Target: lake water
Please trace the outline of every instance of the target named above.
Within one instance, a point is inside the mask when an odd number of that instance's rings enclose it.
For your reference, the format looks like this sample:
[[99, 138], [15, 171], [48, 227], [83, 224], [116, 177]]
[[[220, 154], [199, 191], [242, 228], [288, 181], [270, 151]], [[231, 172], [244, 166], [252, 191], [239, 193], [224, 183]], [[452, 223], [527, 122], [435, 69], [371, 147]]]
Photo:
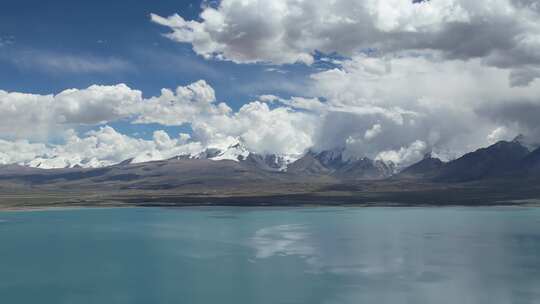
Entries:
[[266, 303], [270, 304], [319, 303], [540, 303], [540, 209], [528, 208], [222, 208], [151, 209], [91, 209], [0, 213], [0, 303], [80, 304], [91, 303], [220, 303], [241, 304]]

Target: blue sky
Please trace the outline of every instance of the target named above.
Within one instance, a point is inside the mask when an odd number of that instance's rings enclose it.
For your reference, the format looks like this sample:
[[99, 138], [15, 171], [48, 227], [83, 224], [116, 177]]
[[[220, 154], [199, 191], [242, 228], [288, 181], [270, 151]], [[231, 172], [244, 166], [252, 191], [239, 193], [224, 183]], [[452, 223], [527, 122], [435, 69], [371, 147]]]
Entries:
[[[0, 12], [0, 35], [5, 44], [0, 49], [0, 76], [1, 90], [45, 94], [56, 93], [67, 88], [84, 88], [94, 84], [109, 84], [125, 83], [132, 88], [143, 91], [145, 97], [158, 95], [161, 88], [174, 88], [205, 78], [215, 89], [219, 101], [226, 101], [234, 110], [258, 95], [269, 93], [287, 96], [297, 92], [297, 85], [306, 81], [306, 75], [314, 69], [301, 65], [281, 66], [280, 70], [287, 70], [287, 74], [269, 71], [267, 65], [240, 65], [225, 61], [205, 60], [192, 51], [191, 45], [177, 43], [163, 37], [168, 29], [150, 22], [150, 12], [166, 16], [177, 13], [187, 19], [197, 19], [201, 9], [201, 1], [150, 1], [146, 0], [128, 1], [78, 1], [58, 0], [52, 1], [23, 0], [6, 2]], [[54, 63], [55, 59], [68, 57], [75, 63], [71, 66]], [[92, 68], [98, 62], [104, 66]]]
[[[86, 1], [57, 0], [53, 1], [23, 0], [5, 3], [0, 13], [0, 36], [5, 45], [0, 48], [0, 90], [42, 94], [56, 93], [69, 88], [85, 88], [94, 84], [109, 85], [124, 83], [134, 89], [141, 90], [145, 97], [158, 96], [162, 88], [175, 88], [204, 78], [216, 91], [217, 99], [226, 102], [235, 110], [262, 94], [276, 94], [284, 97], [301, 93], [298, 89], [307, 80], [307, 76], [314, 68], [301, 65], [292, 65], [278, 67], [283, 73], [269, 70], [271, 66], [254, 64], [241, 65], [226, 61], [206, 60], [195, 54], [190, 44], [179, 44], [162, 36], [169, 30], [150, 21], [150, 12], [166, 16], [177, 13], [187, 19], [197, 19], [201, 10], [201, 1], [182, 1], [174, 0], [152, 1], [144, 0], [108, 1], [104, 0]], [[109, 123], [120, 132], [136, 137], [149, 138], [154, 130], [163, 129], [173, 136], [181, 132], [190, 132], [190, 126], [165, 127], [157, 125], [135, 125], [125, 121]], [[70, 58], [75, 62], [73, 67], [51, 63], [61, 58]], [[100, 126], [78, 128], [80, 133]], [[98, 63], [103, 64], [100, 68], [91, 68]]]

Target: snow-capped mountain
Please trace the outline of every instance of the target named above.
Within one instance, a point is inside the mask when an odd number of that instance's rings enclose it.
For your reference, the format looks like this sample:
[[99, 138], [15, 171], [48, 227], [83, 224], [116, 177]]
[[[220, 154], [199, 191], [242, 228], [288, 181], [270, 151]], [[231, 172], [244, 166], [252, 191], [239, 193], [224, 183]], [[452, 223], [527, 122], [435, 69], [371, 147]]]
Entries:
[[110, 166], [116, 164], [115, 162], [106, 160], [99, 160], [95, 158], [87, 159], [82, 159], [78, 157], [60, 156], [52, 156], [44, 155], [31, 160], [20, 164], [21, 165], [34, 168], [47, 169], [72, 168], [98, 168]]
[[395, 173], [396, 168], [392, 163], [388, 163], [378, 160], [372, 160], [366, 157], [358, 158], [346, 158], [343, 154], [344, 149], [336, 149], [332, 150], [318, 152], [310, 151], [300, 159], [289, 166], [289, 171], [301, 174], [328, 174], [341, 177], [353, 177], [359, 179], [380, 179], [388, 177]]
[[206, 158], [217, 161], [222, 160], [244, 161], [250, 154], [247, 148], [242, 143], [238, 142], [238, 143], [232, 145], [223, 150], [219, 151], [220, 150], [215, 150], [216, 154]]
[[[74, 168], [75, 173], [79, 169], [116, 165], [103, 171], [125, 176], [123, 172], [134, 171], [133, 176], [141, 174], [140, 167], [157, 169], [166, 176], [172, 176], [177, 172], [213, 176], [235, 176], [241, 179], [255, 176], [260, 179], [304, 180], [314, 178], [332, 178], [329, 180], [346, 180], [350, 181], [369, 180], [379, 180], [391, 177], [396, 179], [421, 180], [437, 182], [463, 182], [494, 178], [504, 178], [516, 176], [540, 176], [540, 148], [530, 152], [517, 141], [501, 141], [491, 146], [468, 153], [457, 159], [446, 163], [427, 154], [423, 160], [407, 168], [396, 174], [396, 168], [393, 164], [367, 158], [346, 158], [341, 150], [321, 151], [322, 152], [309, 151], [301, 157], [252, 153], [243, 145], [237, 142], [223, 149], [212, 147], [195, 153], [180, 155], [174, 158], [158, 162], [146, 162], [142, 156], [137, 159], [129, 159], [119, 163], [108, 161], [99, 161], [95, 159], [83, 159], [43, 155], [28, 162], [24, 167], [13, 165], [3, 166], [4, 172], [31, 170], [35, 168], [49, 169], [60, 168]], [[79, 170], [79, 172], [91, 171], [91, 169]], [[53, 170], [44, 174], [56, 174]], [[140, 166], [130, 166], [142, 162]]]
[[222, 150], [215, 148], [210, 148], [190, 158], [203, 159], [208, 159], [216, 161], [229, 160], [240, 162], [248, 162], [257, 167], [269, 171], [286, 171], [289, 164], [295, 161], [298, 157], [288, 155], [266, 154], [261, 154], [250, 152], [244, 144], [240, 142], [237, 142]]
[[173, 158], [174, 159], [181, 159], [185, 160], [190, 159], [206, 159], [216, 161], [220, 161], [227, 160], [239, 162], [247, 162], [261, 169], [268, 171], [286, 171], [289, 164], [297, 160], [300, 157], [291, 155], [266, 154], [262, 154], [251, 152], [248, 149], [242, 142], [238, 141], [231, 144], [227, 147], [223, 149], [216, 147], [211, 147], [207, 148], [202, 151], [197, 153], [180, 155]]
[[345, 158], [343, 149], [337, 149], [319, 152], [309, 151], [303, 155], [287, 155], [256, 153], [251, 151], [239, 140], [229, 140], [228, 143], [208, 147], [202, 150], [178, 155], [172, 158], [159, 155], [140, 155], [121, 161], [90, 159], [82, 159], [76, 156], [65, 155], [61, 156], [55, 155], [44, 155], [21, 164], [28, 167], [45, 169], [68, 168], [97, 168], [115, 165], [124, 166], [141, 162], [165, 160], [196, 160], [231, 161], [239, 162], [265, 171], [284, 172], [291, 168], [294, 172], [323, 173], [346, 176], [353, 175], [369, 178], [380, 178], [392, 175], [396, 169], [394, 165], [366, 158]]
[[440, 160], [427, 155], [422, 161], [412, 165], [401, 172], [398, 176], [400, 178], [433, 180], [439, 182], [465, 182], [483, 179], [500, 178], [523, 174], [523, 172], [534, 172], [536, 168], [540, 168], [539, 163], [540, 148], [532, 152], [518, 140], [512, 141], [500, 141], [488, 147], [479, 149], [468, 153], [459, 158], [445, 163]]

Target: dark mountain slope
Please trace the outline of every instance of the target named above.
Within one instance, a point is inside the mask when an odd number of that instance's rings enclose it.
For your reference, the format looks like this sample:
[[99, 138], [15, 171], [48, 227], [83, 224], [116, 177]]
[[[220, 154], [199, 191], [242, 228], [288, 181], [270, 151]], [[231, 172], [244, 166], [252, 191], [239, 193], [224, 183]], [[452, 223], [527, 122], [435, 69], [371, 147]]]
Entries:
[[332, 170], [321, 163], [314, 153], [309, 152], [301, 158], [289, 165], [287, 172], [290, 174], [301, 175], [305, 174], [310, 175], [324, 175], [328, 174], [332, 172]]
[[442, 182], [460, 182], [476, 180], [495, 177], [499, 177], [515, 173], [521, 162], [529, 153], [528, 149], [519, 143], [515, 142], [500, 141], [494, 145], [474, 151], [446, 164], [434, 178], [434, 180]]
[[95, 169], [78, 169], [80, 168], [46, 170], [21, 167], [0, 168], [0, 181], [8, 181], [12, 183], [20, 183], [32, 186], [51, 187], [66, 187], [89, 188], [96, 187], [115, 188], [152, 189], [166, 189], [184, 186], [189, 184], [194, 185], [203, 185], [209, 187], [232, 187], [242, 184], [278, 181], [283, 178], [281, 174], [261, 170], [248, 163], [244, 163], [226, 160], [222, 161], [216, 161], [201, 159], [192, 159], [188, 160], [174, 160], [160, 161], [136, 164], [125, 164]]
[[521, 165], [521, 169], [525, 171], [530, 174], [540, 175], [540, 148], [537, 149], [533, 151], [522, 160]]
[[303, 157], [290, 165], [287, 170], [289, 174], [303, 175], [328, 175], [339, 179], [356, 180], [376, 180], [383, 179], [392, 175], [394, 171], [392, 167], [380, 161], [374, 161], [368, 158], [354, 159], [345, 159], [341, 150], [333, 150], [331, 151], [323, 151], [318, 153], [310, 151]]
[[380, 161], [374, 161], [370, 159], [366, 158], [361, 159], [348, 162], [338, 169], [334, 174], [336, 176], [343, 179], [366, 180], [379, 180], [387, 178], [393, 174], [393, 168], [390, 166]]
[[438, 175], [444, 167], [445, 163], [438, 158], [434, 158], [430, 155], [426, 155], [423, 160], [415, 164], [414, 164], [400, 172], [397, 177], [399, 178], [414, 179], [431, 179]]

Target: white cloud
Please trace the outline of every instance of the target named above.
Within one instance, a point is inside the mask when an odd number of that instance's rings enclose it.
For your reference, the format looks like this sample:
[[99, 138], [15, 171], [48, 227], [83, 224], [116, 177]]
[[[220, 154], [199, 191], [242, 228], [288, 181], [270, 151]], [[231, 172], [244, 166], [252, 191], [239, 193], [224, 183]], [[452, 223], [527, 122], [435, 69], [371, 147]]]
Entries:
[[429, 31], [436, 31], [441, 30], [441, 26], [447, 23], [454, 22], [469, 22], [470, 18], [469, 14], [463, 6], [457, 1], [451, 0], [427, 1], [415, 4], [411, 1], [391, 0], [384, 1], [372, 0], [366, 1], [366, 8], [369, 14], [372, 18], [376, 28], [384, 32], [401, 32], [406, 31], [410, 32]]
[[[538, 7], [524, 0], [442, 0], [417, 2], [402, 0], [322, 0], [318, 1], [302, 0], [222, 0], [217, 7], [204, 6], [198, 20], [186, 20], [177, 14], [166, 18], [152, 13], [151, 18], [153, 22], [167, 27], [172, 31], [165, 35], [175, 41], [191, 44], [196, 53], [207, 58], [225, 59], [240, 63], [264, 62], [275, 64], [288, 64], [298, 62], [313, 64], [315, 52], [352, 56], [364, 50], [375, 50], [383, 55], [397, 52], [427, 50], [439, 51], [447, 59], [465, 59], [483, 58], [483, 64], [515, 70], [519, 74], [533, 66], [540, 67], [540, 21]], [[528, 78], [539, 76], [530, 74], [523, 80], [518, 80], [517, 84], [529, 82]]]
[[49, 111], [54, 114], [55, 122], [65, 124], [97, 124], [115, 120], [126, 117], [132, 114], [133, 108], [143, 103], [140, 91], [133, 90], [124, 84], [113, 86], [101, 86], [95, 85], [83, 90], [72, 89], [64, 91], [55, 96]]
[[372, 126], [372, 128], [367, 130], [364, 135], [364, 139], [368, 141], [373, 139], [382, 133], [382, 127], [380, 124], [376, 124]]
[[[48, 142], [48, 138], [64, 138], [65, 144], [50, 146], [10, 143], [22, 148], [29, 147], [38, 163], [43, 162], [43, 166], [55, 167], [67, 164], [110, 164], [122, 161], [128, 158], [134, 158], [138, 161], [163, 159], [180, 154], [187, 147], [215, 147], [224, 148], [238, 139], [242, 140], [251, 151], [260, 153], [301, 154], [313, 144], [312, 140], [317, 120], [316, 115], [299, 111], [287, 106], [280, 106], [272, 109], [264, 102], [256, 101], [246, 104], [238, 111], [234, 112], [224, 103], [217, 103], [213, 88], [204, 81], [199, 81], [189, 85], [178, 87], [175, 92], [164, 88], [160, 96], [144, 99], [140, 91], [134, 90], [122, 84], [113, 86], [92, 86], [86, 89], [68, 89], [56, 95], [35, 95], [0, 91], [0, 138], [15, 140], [30, 139], [39, 142]], [[119, 134], [110, 127], [88, 133], [82, 139], [69, 130], [77, 126], [106, 124], [122, 119], [138, 124], [155, 124], [174, 126], [190, 124], [193, 131], [192, 135], [182, 134], [176, 139], [170, 139], [165, 132], [159, 131], [154, 134], [154, 140], [149, 142]], [[6, 152], [2, 157], [3, 162], [10, 162], [14, 159], [18, 162], [27, 161], [27, 157], [18, 158]], [[32, 150], [36, 146], [39, 150]]]
[[399, 148], [399, 150], [391, 150], [383, 151], [378, 154], [375, 159], [396, 164], [401, 167], [405, 167], [413, 164], [421, 160], [428, 151], [428, 147], [426, 143], [418, 140], [414, 142], [407, 146]]
[[[169, 90], [162, 90], [162, 94], [158, 97], [151, 98], [142, 103], [136, 123], [157, 123], [165, 125], [180, 125], [186, 123], [191, 124], [194, 134], [194, 139], [208, 145], [224, 142], [230, 142], [230, 138], [240, 138], [253, 152], [264, 153], [299, 154], [312, 145], [312, 138], [316, 122], [316, 116], [310, 114], [297, 111], [288, 106], [271, 109], [265, 102], [256, 101], [246, 104], [240, 108], [238, 112], [234, 112], [227, 104], [216, 102], [214, 90], [203, 80], [184, 87], [179, 87], [175, 93]], [[303, 99], [297, 98], [296, 103], [308, 102]], [[268, 96], [261, 98], [267, 100]]]
[[0, 140], [0, 164], [10, 164], [23, 162], [28, 162], [43, 154], [48, 150], [45, 144], [37, 143], [31, 143], [26, 140], [10, 141]]
[[5, 138], [24, 139], [46, 139], [57, 134], [66, 129], [66, 125], [96, 124], [111, 121], [130, 116], [134, 106], [143, 102], [141, 92], [132, 90], [125, 85], [121, 84], [114, 86], [99, 86], [95, 85], [83, 90], [73, 89], [66, 90], [56, 95], [42, 95], [0, 91], [0, 136]]
[[180, 125], [186, 123], [190, 123], [200, 117], [225, 116], [233, 111], [224, 103], [216, 103], [215, 94], [214, 89], [204, 81], [201, 80], [184, 87], [178, 87], [175, 93], [168, 89], [163, 89], [160, 96], [151, 98], [139, 104], [133, 112], [138, 115], [136, 123], [159, 123], [165, 125]]
[[114, 57], [104, 57], [87, 54], [78, 54], [62, 53], [39, 50], [31, 50], [16, 48], [0, 53], [0, 59], [15, 65], [20, 68], [24, 69], [41, 71], [51, 74], [64, 73], [81, 74], [79, 73], [92, 74], [131, 72], [135, 70], [134, 65], [125, 59]]
[[[263, 61], [277, 63], [289, 63], [300, 62], [311, 64], [313, 59], [309, 52], [298, 51], [294, 46], [289, 46], [282, 41], [282, 36], [286, 34], [280, 26], [281, 16], [288, 14], [288, 7], [283, 3], [276, 1], [222, 1], [219, 10], [208, 7], [199, 15], [204, 22], [187, 21], [178, 15], [174, 15], [167, 18], [152, 14], [151, 18], [154, 22], [171, 28], [174, 31], [166, 36], [178, 42], [192, 43], [195, 52], [207, 58], [228, 59], [245, 63]], [[280, 52], [274, 51], [277, 46]]]
[[492, 144], [502, 140], [507, 140], [511, 139], [512, 136], [514, 137], [517, 135], [512, 135], [511, 132], [507, 129], [509, 128], [502, 126], [504, 127], [498, 127], [491, 132], [487, 137], [487, 140]]
[[439, 154], [451, 158], [489, 144], [488, 136], [497, 128], [504, 127], [507, 132], [504, 138], [508, 139], [521, 133], [538, 138], [540, 133], [532, 113], [538, 113], [540, 102], [537, 97], [540, 93], [540, 83], [534, 82], [526, 87], [515, 87], [507, 82], [510, 70], [483, 65], [480, 59], [464, 60], [447, 60], [432, 53], [428, 55], [419, 53], [414, 56], [391, 56], [373, 57], [361, 54], [343, 62], [341, 67], [313, 74], [311, 93], [324, 99], [327, 110], [314, 143], [320, 149], [327, 149], [338, 146], [345, 147], [348, 154], [375, 157], [384, 151], [395, 151], [394, 156], [402, 149], [406, 149], [412, 142], [421, 141]]
[[61, 145], [47, 145], [39, 143], [30, 143], [26, 141], [0, 141], [0, 164], [21, 163], [45, 169], [71, 167], [77, 165], [84, 167], [99, 167], [116, 164], [130, 158], [135, 162], [142, 162], [167, 159], [178, 155], [196, 153], [204, 149], [198, 142], [186, 142], [185, 136], [180, 135], [175, 139], [171, 139], [164, 131], [156, 131], [152, 140], [137, 139], [119, 133], [110, 127], [103, 127], [98, 130], [89, 132], [82, 138], [78, 136], [72, 131], [68, 132], [65, 143]]
[[10, 93], [0, 90], [0, 134], [4, 137], [20, 139], [34, 138], [37, 137], [42, 138], [46, 137], [52, 128], [50, 123], [53, 119], [49, 109], [55, 98], [51, 95], [43, 95], [27, 94], [14, 92]]

